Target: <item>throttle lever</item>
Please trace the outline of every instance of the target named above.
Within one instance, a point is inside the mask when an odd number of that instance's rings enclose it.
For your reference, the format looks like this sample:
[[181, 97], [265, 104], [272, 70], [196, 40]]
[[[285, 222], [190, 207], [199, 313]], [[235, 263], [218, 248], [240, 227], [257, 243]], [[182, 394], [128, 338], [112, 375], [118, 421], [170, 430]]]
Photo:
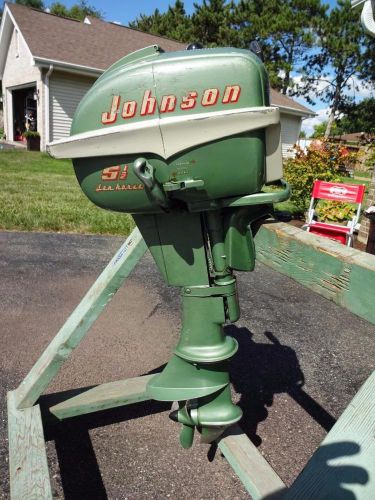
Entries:
[[155, 171], [153, 166], [144, 158], [139, 158], [134, 161], [133, 168], [134, 173], [143, 184], [153, 200], [155, 201], [155, 203], [164, 209], [169, 209], [169, 202], [164, 191], [157, 181], [155, 177]]

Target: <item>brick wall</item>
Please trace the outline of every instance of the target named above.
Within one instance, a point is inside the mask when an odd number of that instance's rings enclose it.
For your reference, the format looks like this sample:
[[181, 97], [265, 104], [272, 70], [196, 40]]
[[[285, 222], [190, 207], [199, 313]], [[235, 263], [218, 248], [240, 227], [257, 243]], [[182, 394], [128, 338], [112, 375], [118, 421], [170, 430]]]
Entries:
[[[361, 227], [358, 236], [358, 240], [363, 243], [367, 243], [368, 234], [369, 230], [370, 222], [366, 217], [362, 216], [361, 223]], [[375, 204], [375, 168], [374, 168], [371, 182], [369, 191], [366, 202], [365, 208]]]

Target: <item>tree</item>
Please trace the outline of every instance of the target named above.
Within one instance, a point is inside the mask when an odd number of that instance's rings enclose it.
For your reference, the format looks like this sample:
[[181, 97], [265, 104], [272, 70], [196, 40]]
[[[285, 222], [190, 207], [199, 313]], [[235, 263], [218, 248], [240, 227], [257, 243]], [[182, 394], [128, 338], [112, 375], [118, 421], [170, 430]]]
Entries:
[[160, 13], [159, 9], [155, 9], [154, 13], [150, 15], [146, 15], [142, 14], [133, 21], [129, 23], [130, 28], [131, 27], [147, 33], [151, 33], [157, 35], [166, 36], [165, 30], [164, 15]]
[[86, 0], [80, 0], [79, 4], [74, 4], [71, 8], [69, 12], [70, 17], [83, 21], [87, 15], [88, 16], [95, 17], [101, 19], [103, 18], [103, 13], [99, 10], [94, 7], [89, 5]]
[[341, 133], [349, 133], [364, 132], [370, 134], [375, 134], [375, 98], [368, 98], [357, 104], [349, 104], [344, 111], [344, 115], [337, 121], [337, 126]]
[[366, 82], [373, 85], [375, 84], [375, 39], [366, 35], [364, 43], [365, 48], [364, 59], [367, 63], [361, 66], [360, 77]]
[[63, 4], [59, 2], [54, 2], [50, 7], [50, 13], [61, 17], [70, 17], [69, 14], [69, 9]]
[[327, 126], [327, 121], [324, 121], [324, 122], [314, 125], [314, 130], [310, 137], [311, 138], [319, 138], [324, 136]]
[[[363, 44], [364, 36], [358, 14], [352, 10], [350, 0], [338, 0], [337, 7], [330, 11], [321, 33], [320, 42], [320, 50], [311, 56], [305, 66], [303, 80], [304, 86], [297, 91], [300, 94], [305, 94], [308, 101], [313, 104], [316, 97], [330, 104], [330, 112], [324, 136], [327, 138], [330, 134], [335, 118], [341, 109], [354, 100], [345, 91], [356, 87], [355, 78], [360, 76], [361, 69], [365, 63], [364, 59]], [[314, 97], [306, 94], [308, 92], [313, 93]]]
[[205, 47], [222, 46], [232, 46], [236, 47], [240, 46], [240, 39], [237, 31], [233, 24], [234, 5], [233, 1], [229, 3], [225, 0], [203, 0], [201, 5], [194, 3], [195, 11], [192, 16], [192, 33], [195, 41], [202, 43]]
[[159, 9], [155, 9], [154, 13], [148, 16], [142, 14], [129, 24], [130, 27], [138, 29], [142, 31], [157, 35], [164, 36], [187, 43], [192, 40], [192, 26], [191, 17], [187, 15], [184, 7], [184, 3], [180, 0], [176, 0], [174, 6], [169, 6], [168, 11], [164, 13], [160, 13]]
[[89, 5], [85, 0], [81, 0], [78, 4], [74, 4], [70, 9], [63, 4], [59, 2], [54, 2], [50, 7], [50, 13], [58, 16], [71, 18], [76, 19], [83, 21], [86, 16], [90, 16], [98, 18], [103, 18], [103, 13], [94, 7]]
[[259, 0], [241, 0], [235, 8], [235, 16], [242, 39], [242, 45], [245, 46], [256, 37], [263, 46], [265, 61], [270, 77], [272, 85], [280, 90], [283, 94], [287, 94], [288, 90], [291, 86], [291, 73], [304, 63], [308, 50], [313, 47], [319, 34], [326, 15], [327, 6], [322, 4], [320, 0]]
[[44, 4], [42, 0], [15, 0], [16, 5], [17, 4], [26, 6], [34, 8], [41, 10], [44, 10]]

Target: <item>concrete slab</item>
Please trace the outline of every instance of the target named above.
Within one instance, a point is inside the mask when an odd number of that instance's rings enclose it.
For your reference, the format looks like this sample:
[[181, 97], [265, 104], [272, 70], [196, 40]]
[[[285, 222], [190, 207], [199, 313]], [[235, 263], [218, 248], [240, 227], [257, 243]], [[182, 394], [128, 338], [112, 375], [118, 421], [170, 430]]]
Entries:
[[[360, 386], [374, 368], [375, 350], [375, 327], [289, 279], [258, 264], [254, 273], [239, 275], [239, 289], [242, 313], [240, 321], [227, 329], [240, 342], [240, 349], [230, 364], [234, 395], [244, 411], [243, 427], [286, 484], [291, 483]], [[198, 443], [190, 450], [182, 450], [178, 443], [178, 426], [168, 419], [169, 405], [156, 403], [142, 403], [133, 406], [69, 420], [59, 425], [47, 425], [45, 429], [49, 463], [55, 497], [71, 499], [135, 499], [154, 498], [239, 499], [248, 497], [222, 455]], [[5, 393], [16, 387], [122, 242], [120, 238], [94, 236], [0, 232], [0, 284], [1, 420], [5, 424]], [[146, 255], [52, 384], [43, 402], [51, 403], [53, 393], [145, 374], [164, 364], [177, 341], [180, 322], [178, 290], [165, 287], [150, 256]], [[0, 437], [0, 498], [8, 498], [7, 446], [6, 429], [3, 424]]]
[[0, 151], [6, 149], [26, 149], [27, 147], [26, 142], [14, 141], [10, 141], [0, 140]]

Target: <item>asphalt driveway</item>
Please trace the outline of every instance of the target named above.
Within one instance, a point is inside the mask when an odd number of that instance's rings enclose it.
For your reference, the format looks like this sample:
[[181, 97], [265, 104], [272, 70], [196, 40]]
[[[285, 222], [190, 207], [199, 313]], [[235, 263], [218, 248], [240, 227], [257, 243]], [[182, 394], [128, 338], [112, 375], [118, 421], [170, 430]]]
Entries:
[[[242, 314], [240, 321], [227, 331], [239, 341], [240, 349], [231, 362], [231, 375], [235, 397], [245, 413], [241, 425], [284, 481], [290, 484], [374, 367], [375, 351], [375, 327], [259, 263], [254, 273], [239, 274], [239, 290]], [[149, 402], [74, 419], [45, 427], [50, 473], [56, 498], [79, 499], [165, 499], [242, 499], [248, 496], [224, 458], [197, 441], [191, 450], [182, 450], [178, 443], [178, 425], [168, 419], [169, 405]], [[0, 460], [0, 498], [8, 498], [8, 483], [5, 393], [17, 386], [122, 242], [120, 238], [96, 236], [0, 232], [1, 413]], [[177, 341], [180, 323], [179, 294], [177, 289], [167, 289], [150, 257], [147, 253], [48, 389], [50, 394], [148, 373], [164, 364]]]

